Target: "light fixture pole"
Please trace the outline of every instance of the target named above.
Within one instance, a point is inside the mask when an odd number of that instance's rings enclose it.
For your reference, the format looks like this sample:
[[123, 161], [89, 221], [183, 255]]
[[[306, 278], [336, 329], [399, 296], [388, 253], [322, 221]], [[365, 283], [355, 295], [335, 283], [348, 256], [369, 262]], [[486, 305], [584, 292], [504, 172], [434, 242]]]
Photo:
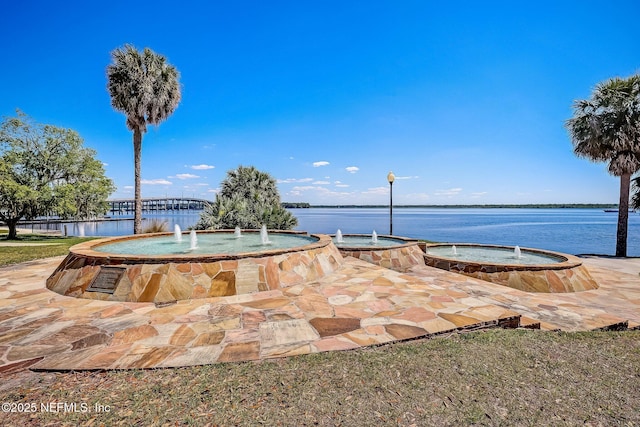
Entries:
[[390, 185], [390, 201], [389, 205], [390, 217], [389, 234], [393, 236], [393, 202], [392, 195], [393, 183], [395, 179], [395, 176], [391, 170], [387, 175], [387, 179]]

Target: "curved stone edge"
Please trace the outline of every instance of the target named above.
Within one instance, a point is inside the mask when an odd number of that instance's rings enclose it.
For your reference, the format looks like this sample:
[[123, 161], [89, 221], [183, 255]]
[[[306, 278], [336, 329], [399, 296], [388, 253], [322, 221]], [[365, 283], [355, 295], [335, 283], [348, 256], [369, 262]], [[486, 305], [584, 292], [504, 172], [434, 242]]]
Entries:
[[[327, 236], [318, 235], [320, 241], [287, 251], [265, 251], [262, 256], [220, 258], [200, 257], [182, 258], [172, 261], [161, 259], [151, 262], [147, 260], [114, 258], [95, 251], [74, 248], [46, 281], [47, 288], [62, 295], [83, 298], [112, 301], [169, 303], [180, 300], [230, 296], [278, 289], [311, 282], [337, 270], [343, 264], [343, 257]], [[121, 267], [124, 271], [113, 294], [87, 291], [91, 284], [104, 266]]]
[[420, 265], [425, 265], [424, 252], [419, 246], [417, 241], [412, 241], [397, 246], [378, 248], [358, 247], [339, 247], [338, 249], [344, 257], [354, 257], [382, 267], [391, 269], [397, 271], [404, 272], [412, 267]]
[[[589, 272], [582, 264], [582, 260], [575, 256], [562, 253], [531, 248], [521, 248], [522, 250], [556, 257], [563, 261], [552, 264], [540, 264], [536, 265], [479, 263], [458, 260], [426, 253], [424, 255], [425, 265], [445, 270], [459, 273], [497, 284], [528, 292], [556, 293], [577, 292], [597, 289], [598, 285]], [[454, 244], [461, 247], [468, 246], [499, 248], [512, 248], [507, 246], [491, 245]], [[440, 244], [431, 244], [426, 247], [444, 246]]]

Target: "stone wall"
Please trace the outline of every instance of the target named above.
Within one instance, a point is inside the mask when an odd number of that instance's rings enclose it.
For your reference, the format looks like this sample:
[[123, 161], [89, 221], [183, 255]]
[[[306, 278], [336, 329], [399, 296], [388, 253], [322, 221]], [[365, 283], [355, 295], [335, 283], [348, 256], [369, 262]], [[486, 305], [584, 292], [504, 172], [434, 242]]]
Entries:
[[574, 292], [597, 289], [598, 285], [578, 257], [570, 255], [547, 252], [565, 260], [554, 264], [529, 265], [515, 264], [483, 264], [440, 257], [428, 253], [424, 255], [425, 265], [459, 273], [527, 292], [540, 292], [551, 293]]
[[393, 248], [383, 248], [379, 249], [363, 248], [342, 248], [340, 251], [344, 257], [350, 256], [390, 269], [403, 272], [417, 265], [425, 265], [424, 258], [424, 253], [417, 243], [414, 242]]
[[[98, 254], [92, 255], [85, 250], [71, 252], [47, 281], [47, 287], [51, 290], [67, 296], [105, 300], [165, 303], [177, 300], [236, 295], [276, 289], [311, 282], [338, 269], [343, 263], [342, 255], [330, 240], [312, 245], [308, 248], [260, 256], [243, 257], [239, 256], [228, 259], [175, 259], [170, 262], [153, 262], [153, 258], [139, 258], [117, 259]], [[101, 271], [122, 269], [122, 273], [115, 286], [113, 293], [92, 291], [96, 279]]]

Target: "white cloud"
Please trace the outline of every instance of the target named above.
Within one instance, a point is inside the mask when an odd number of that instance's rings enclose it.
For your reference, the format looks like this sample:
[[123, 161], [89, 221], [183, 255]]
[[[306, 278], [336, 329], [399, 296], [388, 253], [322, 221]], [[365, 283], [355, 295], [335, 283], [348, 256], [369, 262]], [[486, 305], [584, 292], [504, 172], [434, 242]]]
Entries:
[[462, 188], [450, 188], [452, 189], [436, 190], [434, 194], [437, 196], [452, 197], [458, 195], [462, 190]]
[[335, 184], [335, 187], [340, 188], [346, 188], [350, 186], [347, 184]]
[[189, 179], [199, 178], [199, 176], [197, 175], [186, 173], [184, 174], [178, 174], [174, 177], [182, 180]]
[[384, 187], [380, 187], [370, 188], [366, 191], [361, 192], [364, 194], [373, 194], [377, 195], [384, 194], [388, 194], [389, 192], [389, 188], [385, 186]]
[[430, 196], [426, 193], [412, 193], [404, 195], [398, 197], [398, 202], [409, 204], [416, 204], [416, 202], [424, 202], [428, 200], [429, 200]]
[[317, 167], [326, 166], [330, 164], [328, 161], [318, 161], [313, 163], [313, 167]]
[[203, 164], [199, 164], [201, 165], [193, 165], [189, 167], [194, 170], [207, 170], [215, 168], [215, 166], [211, 165]]
[[395, 179], [398, 180], [402, 180], [417, 179], [420, 177], [418, 176], [395, 176]]
[[157, 179], [147, 180], [143, 179], [142, 181], [141, 179], [141, 184], [152, 185], [172, 185], [172, 182], [169, 181], [165, 179]]
[[278, 185], [279, 184], [288, 183], [299, 183], [312, 182], [313, 180], [313, 178], [303, 178], [299, 179], [291, 178], [286, 178], [288, 179], [281, 180], [277, 180]]
[[346, 170], [347, 171], [351, 173], [355, 173], [360, 170], [359, 169], [357, 166], [350, 166], [345, 168]]
[[331, 183], [327, 181], [316, 181], [312, 183], [315, 185], [328, 185]]
[[488, 192], [484, 191], [486, 192], [481, 192], [471, 193], [471, 198], [479, 198], [487, 194]]
[[318, 187], [310, 186], [295, 186], [291, 189], [294, 191], [300, 191], [298, 192], [304, 191], [313, 190], [317, 188]]
[[304, 193], [313, 193], [311, 196], [315, 195], [329, 200], [332, 198], [349, 196], [353, 193], [343, 192], [336, 192], [321, 186], [294, 186], [292, 190], [286, 193], [289, 196], [300, 196]]
[[131, 190], [134, 189], [134, 186], [129, 185], [122, 187], [127, 190]]

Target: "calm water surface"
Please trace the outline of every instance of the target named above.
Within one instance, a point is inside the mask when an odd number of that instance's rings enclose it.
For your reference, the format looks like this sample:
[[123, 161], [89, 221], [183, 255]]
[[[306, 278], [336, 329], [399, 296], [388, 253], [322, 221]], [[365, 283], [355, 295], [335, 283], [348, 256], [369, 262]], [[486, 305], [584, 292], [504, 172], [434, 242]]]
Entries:
[[[617, 213], [607, 213], [600, 209], [484, 209], [462, 208], [458, 209], [440, 208], [395, 208], [393, 218], [394, 235], [410, 237], [442, 242], [495, 244], [545, 249], [573, 254], [615, 254]], [[297, 229], [315, 233], [333, 234], [339, 229], [345, 234], [369, 234], [374, 230], [379, 234], [387, 234], [389, 230], [389, 210], [382, 208], [312, 208], [308, 209], [290, 209], [300, 223]], [[85, 235], [108, 236], [132, 234], [132, 220], [85, 224]], [[171, 231], [176, 223], [184, 230], [196, 223], [200, 213], [192, 211], [188, 213], [170, 214], [144, 214], [144, 218], [166, 220]], [[640, 256], [640, 214], [629, 213], [628, 252], [629, 256]], [[69, 234], [79, 234], [78, 225], [68, 224]]]

